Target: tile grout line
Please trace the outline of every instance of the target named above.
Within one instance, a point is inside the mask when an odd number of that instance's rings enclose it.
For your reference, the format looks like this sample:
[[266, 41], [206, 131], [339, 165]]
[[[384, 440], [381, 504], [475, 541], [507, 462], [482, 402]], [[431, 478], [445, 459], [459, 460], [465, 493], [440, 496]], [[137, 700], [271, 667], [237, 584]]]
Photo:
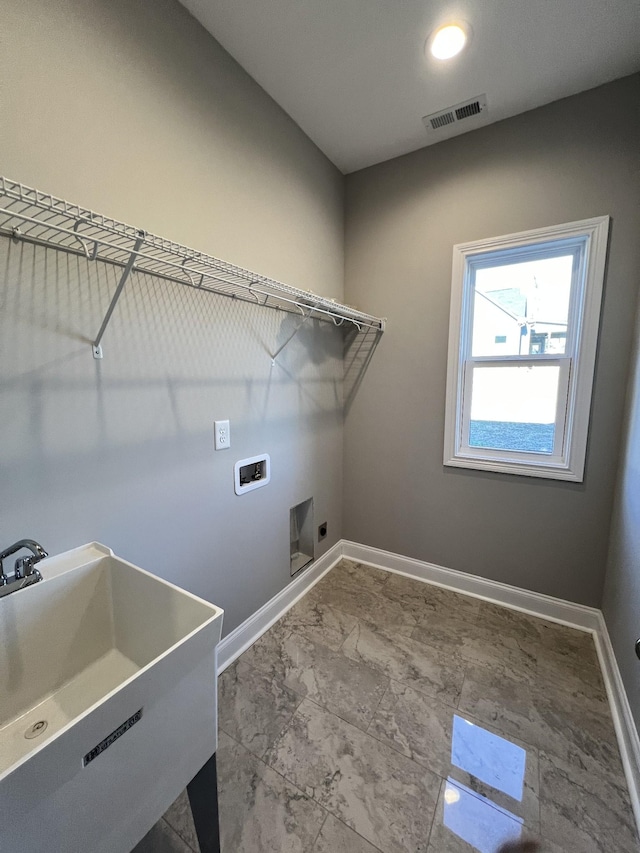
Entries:
[[[200, 853], [199, 844], [198, 849], [194, 848], [192, 844], [186, 839], [178, 829], [166, 816], [166, 815], [169, 810], [168, 808], [159, 820], [167, 824], [176, 836], [177, 835], [189, 850], [193, 853]], [[182, 793], [186, 794], [189, 811], [189, 814], [193, 823], [193, 816], [189, 799], [185, 788]], [[216, 790], [216, 797], [218, 792]], [[182, 795], [179, 795], [177, 799]]]
[[313, 853], [314, 849], [315, 848], [321, 833], [327, 821], [329, 813], [327, 809], [324, 817], [317, 833], [313, 841], [310, 845], [308, 849], [307, 853]]
[[[262, 755], [256, 753], [245, 744], [238, 740], [229, 733], [219, 721], [218, 726], [221, 731], [245, 748], [249, 752], [268, 766], [270, 766], [264, 759], [267, 753], [272, 749], [274, 745], [284, 734], [288, 730], [295, 715], [306, 696], [288, 686], [276, 678], [271, 678], [270, 681], [277, 684], [281, 688], [293, 694], [298, 700], [291, 714], [271, 744], [267, 746]], [[266, 677], [266, 673], [245, 662], [244, 664], [254, 672], [261, 676]], [[235, 666], [242, 656], [241, 656], [230, 666]]]
[[160, 819], [170, 830], [170, 831], [182, 841], [186, 848], [193, 853], [200, 853], [200, 851], [195, 849], [178, 831], [163, 815]]
[[[358, 617], [352, 616], [356, 620], [356, 623], [352, 629], [348, 633], [344, 638], [336, 652], [343, 652], [344, 646], [347, 641], [351, 635], [355, 632], [359, 625], [359, 621]], [[342, 614], [347, 615], [353, 616], [351, 614]], [[343, 612], [342, 610], [337, 612]]]
[[[597, 796], [580, 782], [566, 777], [569, 784], [573, 787], [579, 788], [583, 792], [591, 796]], [[549, 753], [541, 749], [538, 749], [539, 756], [544, 756], [545, 760], [551, 763], [562, 759], [552, 753]], [[620, 817], [623, 817], [619, 812], [612, 807], [608, 807], [613, 812]], [[606, 781], [612, 785], [612, 787], [619, 787], [610, 778]], [[626, 780], [621, 780], [625, 783], [624, 792], [628, 793], [626, 785]], [[541, 762], [539, 762], [539, 776], [540, 774], [540, 766]], [[541, 777], [540, 779], [540, 786], [541, 784]], [[541, 799], [539, 795], [539, 800]]]
[[[289, 691], [299, 697], [301, 701], [306, 697], [297, 690], [287, 685], [283, 681], [276, 677], [269, 677], [269, 682], [274, 682], [285, 691]], [[243, 661], [243, 665], [246, 666], [258, 675], [266, 678], [269, 674], [253, 665], [247, 661]], [[240, 661], [243, 655], [241, 655], [227, 668], [230, 669]], [[227, 670], [219, 676], [223, 678]]]
[[387, 685], [374, 709], [366, 729], [364, 730], [366, 735], [367, 734], [371, 735], [374, 739], [379, 740], [375, 736], [370, 734], [369, 730], [374, 720], [382, 702], [385, 697], [390, 690], [391, 686], [391, 678], [387, 676]]
[[[413, 690], [421, 695], [446, 705], [447, 703], [435, 696], [422, 690], [414, 684], [409, 684], [401, 679], [396, 677], [390, 676], [385, 669], [376, 666], [359, 660], [355, 661], [349, 657], [348, 659], [369, 669], [374, 672], [381, 674], [390, 681], [395, 681], [403, 686]], [[367, 621], [358, 616], [355, 616], [344, 611], [339, 611], [353, 617], [357, 623], [345, 638], [337, 651], [342, 653], [344, 645], [347, 641], [362, 624], [371, 624], [373, 632], [377, 633], [372, 623], [367, 623]], [[461, 657], [462, 668], [464, 671], [463, 680], [458, 697], [452, 707], [458, 709], [464, 683], [467, 667], [472, 663]], [[400, 635], [408, 639], [413, 639], [422, 646], [428, 648], [436, 654], [440, 651], [435, 647], [417, 640], [411, 635]], [[390, 686], [386, 688], [385, 693], [378, 703], [374, 712], [374, 717], [380, 705]], [[339, 608], [333, 605], [326, 605], [338, 610]], [[419, 627], [415, 626], [414, 630]], [[366, 731], [368, 732], [369, 724]]]
[[359, 838], [363, 840], [374, 849], [378, 853], [383, 853], [382, 849], [375, 843], [371, 841], [351, 827], [343, 820], [332, 812], [328, 810], [328, 814], [335, 818], [335, 820], [352, 832]]
[[289, 785], [297, 790], [305, 797], [313, 802], [328, 813], [328, 809], [311, 796], [304, 790], [286, 776], [271, 765], [267, 763], [264, 759], [260, 758], [253, 753], [243, 744], [235, 738], [225, 732], [227, 736], [259, 762], [266, 768], [272, 771]]
[[456, 704], [456, 710], [462, 710], [460, 707], [460, 703], [462, 700], [463, 693], [464, 691], [464, 687], [468, 677], [468, 669], [470, 665], [471, 665], [469, 661], [465, 661], [463, 678]]
[[[389, 744], [376, 738], [376, 736], [367, 731], [364, 732], [356, 726], [333, 712], [327, 709], [310, 699], [309, 701], [327, 713], [337, 717], [347, 724], [368, 735], [382, 745], [387, 747], [411, 762], [418, 768], [423, 771], [425, 770], [433, 774], [439, 780], [438, 791], [428, 838], [430, 843], [431, 834], [436, 817], [440, 793], [449, 780], [448, 777], [443, 775], [429, 766], [420, 762], [400, 751], [395, 749]], [[490, 806], [500, 813], [504, 813], [504, 807], [492, 802], [489, 797], [471, 789], [469, 794], [484, 804]], [[516, 816], [523, 828], [541, 835], [540, 828], [541, 830], [539, 816], [536, 826], [532, 827], [527, 824], [525, 818]], [[342, 823], [345, 823], [335, 813], [322, 804], [313, 796], [304, 791], [305, 795], [311, 799], [330, 814]], [[286, 781], [291, 784], [299, 790], [303, 790], [288, 777], [267, 764], [272, 769]], [[381, 850], [375, 844], [350, 827], [349, 828], [377, 850]], [[451, 782], [454, 786], [458, 787], [465, 784], [451, 778]], [[538, 779], [540, 773], [539, 762], [538, 764]], [[500, 793], [497, 789], [493, 789]]]
[[430, 827], [427, 839], [427, 851], [431, 846], [431, 837], [432, 837], [440, 800], [443, 795], [444, 786], [446, 783], [442, 778], [441, 782], [436, 799], [436, 803], [430, 825]]
[[[378, 853], [384, 853], [378, 846], [349, 826], [336, 814], [317, 800], [315, 796], [311, 796], [308, 792], [302, 789], [287, 776], [262, 759], [258, 758], [265, 766], [281, 777], [284, 781], [303, 793], [309, 799], [325, 811], [326, 815], [322, 825], [308, 853], [313, 853], [313, 849], [324, 826], [329, 814], [356, 834], [360, 838], [372, 846]], [[308, 697], [304, 698], [326, 713], [336, 717], [346, 724], [352, 727], [362, 734], [369, 734], [352, 723], [344, 719], [334, 712], [326, 708]], [[430, 768], [426, 768], [406, 756], [402, 756], [409, 760], [422, 770], [427, 769], [431, 772]], [[245, 746], [234, 738], [231, 738], [247, 751], [250, 752]], [[370, 734], [369, 736], [378, 743], [383, 743]], [[256, 758], [255, 754], [251, 753]]]
[[542, 784], [541, 761], [541, 753], [538, 749], [538, 789], [537, 793], [538, 807], [538, 821], [539, 833], [542, 838], [542, 806], [541, 802], [542, 798]]
[[[313, 704], [324, 712], [336, 717], [344, 723], [352, 727], [363, 734], [368, 734], [367, 730], [362, 728], [351, 721], [346, 719], [334, 710], [327, 707], [315, 699], [308, 696], [305, 696], [303, 701], [307, 701]], [[378, 743], [382, 743], [378, 739], [374, 738]], [[297, 711], [300, 706], [298, 706]]]
[[[445, 775], [431, 766], [416, 759], [402, 751], [396, 748], [389, 742], [380, 740], [375, 734], [367, 731], [366, 734], [375, 739], [378, 743], [391, 749], [398, 754], [411, 761], [419, 768], [427, 771], [438, 777], [441, 783], [445, 783], [449, 781], [457, 787], [462, 786], [469, 788], [467, 784], [447, 775]], [[501, 812], [506, 808], [492, 801], [489, 796], [470, 788], [470, 795]], [[488, 788], [500, 795], [507, 796], [504, 791], [499, 790], [487, 782], [483, 782]], [[538, 750], [526, 744], [531, 750], [535, 752], [538, 759], [538, 790], [540, 786], [540, 771]], [[525, 826], [525, 818], [514, 814], [514, 816], [523, 821], [522, 825]], [[537, 818], [538, 830], [540, 821], [538, 808], [538, 820]], [[469, 772], [469, 776], [475, 779], [479, 779]], [[539, 806], [539, 793], [536, 798]]]
[[[397, 749], [390, 744], [381, 740], [367, 730], [363, 730], [351, 722], [345, 719], [333, 711], [321, 705], [313, 699], [306, 697], [307, 701], [314, 705], [326, 713], [336, 717], [346, 724], [352, 727], [361, 733], [366, 735], [379, 744], [386, 747], [395, 753], [401, 756], [412, 763], [417, 768], [422, 771], [427, 771], [435, 776], [442, 782], [446, 782], [447, 778], [426, 764], [417, 761], [416, 759]], [[478, 798], [481, 798], [483, 801], [487, 799], [480, 794], [474, 791], [473, 795]], [[451, 780], [456, 784], [464, 784], [462, 783], [457, 783], [456, 780]], [[289, 781], [288, 777], [282, 774], [285, 779]], [[316, 802], [315, 798], [311, 798]]]
[[[465, 719], [474, 725], [482, 727], [491, 725], [473, 714], [453, 705], [443, 702], [435, 697], [422, 693], [410, 685], [407, 685], [395, 679], [390, 679], [390, 683], [394, 681], [402, 686], [416, 693], [422, 698], [435, 702], [444, 708], [454, 712], [458, 711], [462, 714], [465, 714]], [[406, 753], [401, 749], [396, 748], [391, 741], [381, 739], [374, 733], [369, 730], [374, 718], [364, 732], [383, 745], [387, 746], [399, 754], [411, 760], [418, 766], [428, 770], [444, 779], [445, 777], [440, 773], [432, 768], [429, 764], [421, 762]], [[504, 740], [508, 740], [511, 742], [519, 741], [516, 745], [523, 744], [528, 750], [534, 752], [539, 759], [540, 749], [527, 741], [519, 737], [513, 740], [499, 730], [496, 726], [492, 726], [495, 730], [491, 734]], [[336, 713], [325, 708], [314, 701], [317, 705], [330, 713]], [[388, 693], [391, 686], [390, 684], [382, 698]], [[378, 703], [378, 709], [383, 700]], [[343, 721], [353, 725], [346, 720]], [[538, 767], [538, 777], [539, 775], [539, 765]], [[540, 783], [538, 779], [538, 787]]]
[[[345, 722], [366, 733], [367, 730], [348, 720], [336, 711], [322, 704], [316, 699], [312, 699], [308, 694], [302, 694], [294, 688], [290, 687], [277, 677], [270, 677], [270, 680], [299, 697], [300, 701], [290, 719], [281, 734], [288, 728], [302, 701], [307, 699]], [[391, 679], [387, 674], [363, 661], [355, 661], [343, 654], [344, 658], [352, 664], [370, 672], [373, 676], [381, 676], [388, 682], [373, 711], [372, 719], [389, 687]], [[359, 619], [353, 616], [357, 623], [344, 640], [338, 650], [332, 649], [316, 640], [311, 640], [305, 634], [290, 628], [290, 635], [298, 636], [306, 641], [323, 647], [333, 654], [340, 654], [342, 646], [358, 627]], [[259, 675], [266, 677], [270, 675], [266, 670], [262, 670], [250, 663], [244, 662], [247, 666]], [[242, 659], [241, 654], [231, 666], [235, 665]], [[367, 723], [367, 729], [370, 723], [371, 719]]]
[[302, 696], [296, 691], [292, 691], [299, 699], [298, 703], [286, 723], [272, 742], [265, 750], [261, 758], [267, 766], [271, 766], [264, 760], [267, 754], [272, 750], [275, 745], [284, 735], [288, 731], [299, 708], [306, 697]]
[[[301, 701], [307, 699], [317, 705], [334, 714], [341, 719], [357, 728], [364, 731], [361, 727], [343, 717], [336, 711], [324, 705], [317, 699], [312, 699], [308, 693], [302, 694], [294, 688], [290, 687], [277, 679], [272, 679], [282, 686], [301, 697]], [[358, 666], [376, 676], [383, 676], [387, 681], [391, 680], [389, 676], [374, 667], [359, 661], [354, 661], [346, 656], [345, 659], [356, 666]], [[376, 705], [376, 710], [379, 705], [381, 700], [379, 700]], [[308, 639], [303, 635], [299, 635], [306, 639]], [[383, 694], [387, 690], [386, 686]], [[329, 649], [332, 653], [334, 650]], [[262, 672], [259, 669], [258, 672]], [[323, 645], [319, 643], [318, 645]]]

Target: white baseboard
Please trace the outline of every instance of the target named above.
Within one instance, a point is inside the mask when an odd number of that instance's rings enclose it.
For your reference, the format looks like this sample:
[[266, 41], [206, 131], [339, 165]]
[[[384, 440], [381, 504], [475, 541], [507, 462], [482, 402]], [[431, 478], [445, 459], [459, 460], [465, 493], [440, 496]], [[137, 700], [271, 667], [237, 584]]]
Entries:
[[342, 558], [342, 543], [340, 540], [326, 552], [257, 611], [220, 641], [217, 647], [218, 674], [222, 672], [280, 618]]
[[455, 570], [356, 543], [343, 540], [343, 557], [463, 593], [582, 630], [593, 632], [599, 630], [601, 611], [596, 609]]
[[593, 634], [606, 688], [621, 755], [637, 825], [640, 833], [640, 739], [631, 710], [622, 678], [603, 614], [600, 611], [600, 628]]
[[593, 634], [602, 670], [636, 821], [640, 831], [640, 741], [603, 615], [600, 610], [513, 586], [349, 541], [340, 540], [311, 566], [220, 642], [218, 646], [218, 671], [222, 672], [266, 631], [343, 557], [348, 559], [446, 588], [585, 631]]

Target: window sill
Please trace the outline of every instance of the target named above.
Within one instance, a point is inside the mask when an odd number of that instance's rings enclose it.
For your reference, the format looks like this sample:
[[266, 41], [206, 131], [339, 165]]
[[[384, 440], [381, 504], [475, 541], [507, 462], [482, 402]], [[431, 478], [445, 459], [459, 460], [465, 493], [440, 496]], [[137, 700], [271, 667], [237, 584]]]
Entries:
[[479, 470], [521, 476], [577, 482], [583, 482], [583, 471], [575, 471], [566, 466], [555, 464], [546, 465], [541, 463], [529, 464], [493, 458], [489, 459], [474, 457], [469, 457], [458, 455], [444, 460], [444, 466]]

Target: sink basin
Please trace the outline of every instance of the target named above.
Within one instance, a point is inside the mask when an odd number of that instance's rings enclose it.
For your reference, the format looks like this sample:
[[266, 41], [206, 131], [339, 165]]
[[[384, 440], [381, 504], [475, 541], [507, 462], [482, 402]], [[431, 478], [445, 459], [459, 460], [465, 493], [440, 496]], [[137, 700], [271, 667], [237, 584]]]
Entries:
[[3, 815], [0, 831], [0, 851], [81, 850], [129, 853], [216, 749], [216, 678], [215, 647], [221, 635], [222, 610], [115, 556], [109, 549], [96, 543], [41, 562], [44, 581], [0, 599], [0, 799]]

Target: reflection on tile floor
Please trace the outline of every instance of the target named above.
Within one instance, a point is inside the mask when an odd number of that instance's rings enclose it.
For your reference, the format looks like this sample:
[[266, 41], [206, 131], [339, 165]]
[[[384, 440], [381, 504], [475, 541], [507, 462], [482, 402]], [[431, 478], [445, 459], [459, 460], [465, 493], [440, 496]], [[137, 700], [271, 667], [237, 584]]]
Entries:
[[[222, 853], [494, 853], [505, 840], [535, 838], [544, 853], [638, 853], [638, 840], [608, 704], [592, 638], [588, 634], [403, 577], [343, 560], [219, 678], [220, 742], [218, 760]], [[183, 793], [134, 853], [186, 853], [199, 851], [188, 804]]]

